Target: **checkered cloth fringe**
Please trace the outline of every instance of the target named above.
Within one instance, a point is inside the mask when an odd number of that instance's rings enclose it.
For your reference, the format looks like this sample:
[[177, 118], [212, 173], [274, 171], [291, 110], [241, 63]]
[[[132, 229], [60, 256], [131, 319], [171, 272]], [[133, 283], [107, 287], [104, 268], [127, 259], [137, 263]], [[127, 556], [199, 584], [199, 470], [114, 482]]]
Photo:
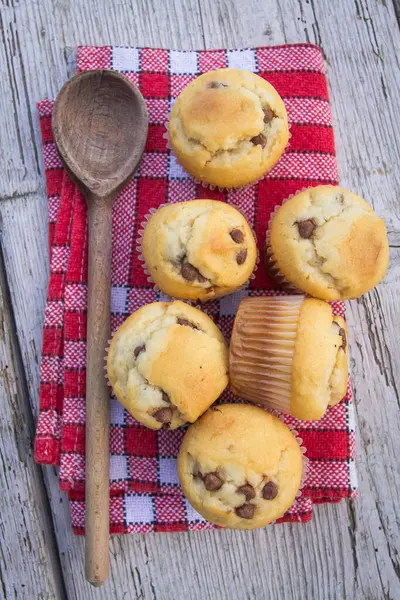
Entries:
[[[284, 199], [304, 187], [337, 182], [337, 170], [330, 108], [322, 55], [318, 47], [310, 43], [239, 50], [183, 51], [160, 49], [119, 47], [79, 47], [77, 70], [113, 69], [124, 73], [141, 91], [146, 101], [149, 115], [149, 135], [140, 168], [116, 199], [113, 210], [113, 239], [111, 309], [112, 331], [116, 330], [129, 314], [144, 304], [164, 298], [147, 281], [136, 250], [137, 232], [146, 213], [161, 204], [200, 198], [213, 198], [229, 202], [243, 212], [256, 232], [261, 252], [270, 211]], [[85, 380], [87, 281], [87, 225], [85, 200], [63, 170], [52, 136], [51, 121], [53, 102], [46, 100], [38, 104], [42, 135], [47, 187], [50, 255], [51, 268], [44, 324], [40, 392], [40, 412], [35, 441], [35, 456], [38, 463], [59, 465], [60, 488], [69, 494], [74, 533], [84, 533], [85, 435]], [[291, 126], [290, 146], [274, 168], [258, 183], [245, 189], [223, 193], [206, 189], [191, 179], [167, 148], [164, 133], [172, 103], [184, 87], [197, 76], [211, 69], [229, 66], [253, 71], [270, 82], [284, 99]], [[176, 456], [184, 433], [183, 429], [154, 431], [144, 428], [112, 397], [110, 420], [110, 532], [115, 533], [198, 530], [214, 528], [194, 510], [182, 495], [176, 471]], [[354, 465], [354, 421], [351, 389], [349, 385], [347, 396], [318, 422], [302, 422], [287, 416], [285, 421], [297, 429], [307, 451], [310, 468], [302, 493], [281, 521], [305, 522], [311, 519], [313, 503], [336, 502], [356, 494], [356, 477]], [[236, 309], [241, 298], [251, 295], [277, 294], [260, 264], [255, 277], [246, 289], [203, 306], [229, 339]], [[333, 303], [334, 314], [344, 314], [344, 303]], [[226, 390], [222, 400], [232, 400], [233, 396]]]

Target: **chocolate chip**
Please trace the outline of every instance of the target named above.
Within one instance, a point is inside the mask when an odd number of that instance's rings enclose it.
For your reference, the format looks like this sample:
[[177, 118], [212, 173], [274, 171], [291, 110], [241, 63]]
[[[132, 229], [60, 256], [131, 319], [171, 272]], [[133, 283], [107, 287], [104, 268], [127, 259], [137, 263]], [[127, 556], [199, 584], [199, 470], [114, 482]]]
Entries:
[[243, 249], [239, 251], [236, 256], [236, 260], [238, 265], [242, 265], [246, 260], [247, 256], [247, 250], [245, 249]]
[[265, 500], [273, 500], [278, 494], [278, 488], [276, 484], [272, 481], [268, 481], [264, 486], [263, 490], [262, 491], [262, 495]]
[[241, 518], [247, 519], [251, 519], [253, 518], [255, 506], [250, 503], [246, 503], [241, 506], [236, 508], [235, 511], [237, 515]]
[[264, 117], [264, 123], [269, 123], [274, 117], [275, 116], [272, 110], [270, 109], [263, 109]]
[[190, 327], [194, 329], [198, 329], [198, 327], [193, 323], [186, 319], [182, 318], [177, 318], [177, 323], [182, 326], [186, 326]]
[[158, 409], [154, 414], [153, 412], [153, 417], [159, 422], [163, 424], [170, 424], [170, 423], [172, 419], [172, 409], [167, 407], [162, 407], [164, 408]]
[[220, 82], [214, 81], [213, 81], [208, 84], [209, 89], [210, 88], [214, 89], [221, 88], [225, 88], [229, 86], [225, 84]]
[[239, 229], [235, 229], [230, 232], [231, 239], [232, 238], [235, 243], [239, 244], [243, 242], [244, 238], [243, 232]]
[[245, 495], [247, 501], [251, 500], [252, 499], [256, 496], [256, 493], [253, 487], [249, 484], [245, 484], [237, 489], [237, 492]]
[[250, 140], [254, 145], [260, 145], [263, 147], [265, 147], [267, 143], [267, 138], [261, 132], [260, 134], [254, 137]]
[[308, 219], [303, 221], [297, 222], [299, 234], [302, 238], [307, 239], [308, 239], [312, 236], [315, 229], [317, 227], [317, 223], [312, 219]]
[[342, 339], [342, 343], [341, 348], [345, 351], [346, 349], [346, 345], [347, 341], [346, 334], [345, 330], [342, 328], [340, 328], [338, 333], [341, 337]]
[[200, 282], [205, 282], [208, 280], [207, 279], [203, 277], [199, 271], [190, 263], [185, 261], [182, 265], [181, 270], [182, 277], [188, 281], [192, 282], [196, 280], [196, 279]]
[[162, 400], [167, 403], [171, 403], [171, 400], [168, 394], [164, 391], [162, 391]]
[[223, 484], [223, 482], [219, 476], [215, 473], [211, 472], [211, 473], [206, 474], [204, 478], [204, 482], [205, 488], [209, 491], [215, 491], [219, 489], [220, 489]]
[[144, 344], [140, 346], [137, 346], [134, 350], [134, 357], [137, 358], [141, 352], [142, 353], [146, 348]]

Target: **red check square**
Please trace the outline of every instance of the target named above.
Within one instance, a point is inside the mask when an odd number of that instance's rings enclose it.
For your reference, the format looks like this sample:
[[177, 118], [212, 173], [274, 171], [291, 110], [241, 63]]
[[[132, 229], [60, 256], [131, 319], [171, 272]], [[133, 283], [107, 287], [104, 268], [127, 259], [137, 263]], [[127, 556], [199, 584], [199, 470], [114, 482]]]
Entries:
[[143, 72], [140, 76], [140, 88], [142, 93], [145, 98], [167, 98], [169, 91], [169, 79], [167, 75], [163, 73], [155, 73]]
[[128, 455], [135, 456], [133, 455], [142, 456], [155, 457], [157, 453], [156, 432], [148, 429], [136, 427], [127, 427], [126, 432], [126, 448]]

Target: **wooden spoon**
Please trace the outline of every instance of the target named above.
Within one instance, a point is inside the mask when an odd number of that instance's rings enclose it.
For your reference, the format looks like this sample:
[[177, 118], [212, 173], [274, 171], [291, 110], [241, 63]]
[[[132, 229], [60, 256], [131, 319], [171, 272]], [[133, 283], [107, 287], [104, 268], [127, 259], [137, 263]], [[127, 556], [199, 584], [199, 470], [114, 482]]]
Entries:
[[86, 508], [85, 569], [86, 579], [95, 586], [99, 586], [107, 579], [109, 563], [109, 394], [104, 375], [104, 358], [110, 334], [110, 306], [111, 230], [112, 203], [116, 195], [137, 168], [143, 152], [147, 136], [148, 124], [146, 107], [141, 93], [127, 78], [113, 71], [99, 70], [80, 73], [68, 81], [61, 90], [55, 103], [53, 114], [53, 131], [56, 144], [64, 165], [83, 193], [87, 201], [89, 236], [88, 281], [86, 410]]

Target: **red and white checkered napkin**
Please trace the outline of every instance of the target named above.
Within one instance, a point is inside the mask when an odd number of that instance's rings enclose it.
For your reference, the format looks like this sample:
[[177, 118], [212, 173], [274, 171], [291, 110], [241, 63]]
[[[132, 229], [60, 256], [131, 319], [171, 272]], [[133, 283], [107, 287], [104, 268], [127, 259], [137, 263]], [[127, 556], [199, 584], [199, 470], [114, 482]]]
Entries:
[[[200, 198], [217, 198], [237, 206], [244, 213], [256, 232], [261, 252], [270, 213], [276, 204], [302, 188], [323, 183], [338, 183], [331, 115], [322, 57], [319, 47], [307, 44], [294, 45], [236, 50], [195, 51], [185, 52], [160, 49], [117, 47], [82, 47], [78, 49], [78, 70], [109, 68], [122, 72], [139, 87], [146, 101], [149, 115], [149, 134], [140, 169], [116, 199], [113, 211], [113, 243], [111, 305], [113, 331], [135, 310], [144, 304], [163, 298], [148, 283], [138, 258], [136, 239], [143, 217], [158, 204]], [[54, 144], [51, 127], [52, 101], [44, 101], [39, 104], [49, 207], [49, 234], [51, 270], [44, 324], [40, 393], [40, 413], [35, 442], [35, 457], [38, 462], [59, 465], [60, 487], [69, 493], [74, 533], [84, 533], [86, 296], [87, 292], [87, 230], [85, 201], [63, 169]], [[182, 89], [199, 74], [214, 68], [227, 66], [252, 70], [273, 84], [284, 99], [291, 125], [290, 147], [269, 174], [255, 185], [243, 190], [224, 193], [209, 190], [195, 183], [180, 166], [167, 146], [163, 136], [171, 105]], [[155, 432], [140, 425], [112, 397], [110, 423], [110, 459], [110, 532], [117, 533], [199, 530], [214, 527], [195, 512], [182, 495], [176, 472], [176, 456], [185, 430]], [[297, 429], [307, 450], [310, 468], [302, 494], [281, 521], [309, 521], [313, 503], [334, 502], [356, 495], [356, 477], [354, 465], [354, 423], [351, 387], [347, 396], [318, 422], [302, 422], [288, 416], [285, 421]], [[203, 306], [229, 339], [238, 302], [246, 295], [277, 294], [260, 264], [255, 278], [247, 289]], [[344, 305], [339, 301], [333, 305], [335, 313], [343, 315]], [[227, 390], [222, 399], [233, 399]]]

